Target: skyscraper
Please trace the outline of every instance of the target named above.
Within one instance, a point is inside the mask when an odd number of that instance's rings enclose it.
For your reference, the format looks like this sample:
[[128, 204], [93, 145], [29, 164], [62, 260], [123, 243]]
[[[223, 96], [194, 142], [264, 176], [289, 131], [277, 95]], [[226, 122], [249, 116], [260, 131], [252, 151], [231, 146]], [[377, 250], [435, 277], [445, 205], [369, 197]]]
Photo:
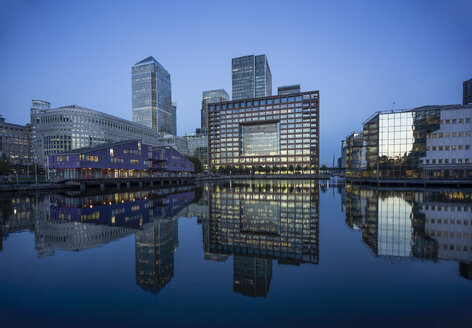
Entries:
[[272, 76], [266, 55], [257, 55], [259, 56], [250, 55], [232, 59], [232, 94], [233, 100], [245, 99], [259, 97], [272, 96]]
[[203, 129], [207, 129], [208, 127], [207, 109], [207, 105], [210, 103], [225, 101], [227, 101], [230, 99], [228, 93], [223, 89], [214, 89], [216, 90], [204, 91], [203, 90], [202, 97], [201, 122], [201, 128]]
[[177, 108], [177, 104], [176, 102], [172, 102], [172, 132], [170, 132], [174, 135], [177, 135], [177, 113], [176, 115]]
[[289, 85], [278, 87], [278, 95], [283, 95], [295, 93], [300, 93], [301, 91], [299, 83], [298, 85]]
[[470, 79], [468, 80], [463, 82], [463, 105], [470, 104], [472, 104], [472, 79]]
[[176, 115], [173, 115], [171, 96], [171, 82], [170, 75], [164, 67], [151, 56], [139, 62], [132, 67], [132, 101], [133, 121], [152, 128], [157, 131], [162, 132], [173, 133], [173, 128], [174, 124], [173, 119]]

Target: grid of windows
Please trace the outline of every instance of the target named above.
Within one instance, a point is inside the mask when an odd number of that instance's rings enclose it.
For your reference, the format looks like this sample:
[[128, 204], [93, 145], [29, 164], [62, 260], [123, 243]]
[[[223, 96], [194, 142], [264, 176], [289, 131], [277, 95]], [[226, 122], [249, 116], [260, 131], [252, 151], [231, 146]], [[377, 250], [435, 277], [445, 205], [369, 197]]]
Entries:
[[132, 100], [133, 122], [141, 124], [160, 132], [175, 133], [176, 127], [176, 108], [173, 110], [171, 98], [171, 84], [170, 75], [164, 67], [152, 57], [149, 57], [132, 67]]
[[159, 146], [159, 141], [160, 134], [156, 131], [150, 128], [143, 127], [142, 125], [113, 116], [74, 105], [52, 109], [43, 109], [39, 110], [35, 108], [31, 108], [31, 125], [34, 159], [46, 163], [47, 155], [64, 152], [80, 148], [93, 146], [104, 143], [135, 139], [141, 139], [143, 143], [154, 146]]
[[363, 131], [349, 135], [345, 141], [346, 167], [346, 177], [357, 179], [427, 179], [434, 178], [457, 179], [472, 178], [472, 154], [470, 147], [472, 140], [470, 136], [472, 126], [470, 122], [472, 115], [472, 106], [446, 105], [444, 106], [428, 106], [416, 108], [412, 110], [381, 112], [376, 113], [363, 124]]
[[447, 192], [424, 192], [375, 190], [367, 187], [347, 184], [343, 200], [346, 210], [346, 223], [357, 230], [361, 230], [363, 240], [377, 255], [400, 257], [406, 258], [410, 257], [425, 258], [433, 260], [441, 259], [448, 260], [472, 260], [472, 233], [471, 206], [472, 194], [468, 192], [453, 191]]
[[205, 252], [216, 254], [229, 254], [291, 260], [301, 263], [318, 263], [319, 257], [318, 223], [319, 217], [318, 205], [319, 185], [307, 180], [295, 182], [283, 182], [275, 184], [257, 183], [247, 184], [243, 182], [230, 185], [209, 185], [209, 219], [204, 240], [204, 248]]
[[[208, 139], [210, 167], [214, 169], [227, 166], [237, 167], [276, 166], [287, 168], [291, 166], [301, 166], [304, 171], [316, 173], [318, 169], [319, 157], [319, 91], [314, 91], [284, 96], [277, 96], [247, 99], [210, 104], [208, 113], [209, 131]], [[260, 132], [254, 132], [258, 130], [271, 129], [269, 133], [261, 137], [259, 146], [255, 144], [254, 136]], [[247, 152], [247, 145], [252, 145], [253, 150]], [[244, 131], [249, 132], [249, 137], [245, 139]], [[275, 129], [277, 129], [278, 138], [275, 137]], [[280, 148], [277, 152], [277, 143]]]

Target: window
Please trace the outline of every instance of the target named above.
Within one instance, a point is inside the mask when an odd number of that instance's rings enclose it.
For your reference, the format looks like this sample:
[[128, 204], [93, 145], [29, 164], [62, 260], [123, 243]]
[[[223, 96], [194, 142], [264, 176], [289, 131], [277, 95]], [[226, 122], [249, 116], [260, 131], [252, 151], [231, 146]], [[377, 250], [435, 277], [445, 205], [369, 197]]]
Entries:
[[110, 148], [110, 157], [114, 157], [114, 149], [112, 148]]
[[130, 163], [133, 164], [139, 164], [139, 160], [135, 159], [130, 159]]

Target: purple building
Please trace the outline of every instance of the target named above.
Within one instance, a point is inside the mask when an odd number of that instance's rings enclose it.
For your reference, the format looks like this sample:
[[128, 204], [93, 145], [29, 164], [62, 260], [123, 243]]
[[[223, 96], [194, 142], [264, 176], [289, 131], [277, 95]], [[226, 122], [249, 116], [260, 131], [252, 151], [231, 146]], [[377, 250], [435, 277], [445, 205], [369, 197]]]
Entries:
[[157, 147], [152, 147], [144, 144], [139, 140], [130, 140], [113, 143], [108, 143], [92, 147], [81, 148], [49, 156], [49, 167], [52, 181], [67, 180], [114, 179], [164, 177], [169, 178], [189, 177], [193, 175], [194, 169], [193, 163], [187, 159], [181, 154], [169, 146]]

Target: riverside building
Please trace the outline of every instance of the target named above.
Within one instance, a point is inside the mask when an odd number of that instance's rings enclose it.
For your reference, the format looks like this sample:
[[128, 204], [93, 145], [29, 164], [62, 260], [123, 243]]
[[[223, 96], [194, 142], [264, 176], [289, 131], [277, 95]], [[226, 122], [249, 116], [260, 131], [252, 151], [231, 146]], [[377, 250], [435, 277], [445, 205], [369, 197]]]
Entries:
[[11, 164], [27, 164], [31, 163], [31, 129], [29, 124], [23, 125], [12, 124], [5, 121], [5, 118], [0, 115], [0, 156], [5, 155]]
[[81, 148], [49, 156], [49, 163], [50, 175], [52, 180], [58, 180], [71, 179], [76, 180], [138, 178], [159, 177], [170, 178], [179, 178], [192, 176], [194, 171], [194, 165], [181, 154], [171, 147], [154, 147], [144, 144], [139, 140], [128, 140], [115, 143], [108, 143], [93, 147], [89, 147]]
[[33, 100], [31, 110], [31, 128], [33, 152], [33, 159], [44, 165], [47, 163], [48, 155], [74, 150], [79, 148], [95, 146], [104, 143], [135, 139], [140, 139], [144, 143], [153, 146], [159, 146], [159, 137], [163, 135], [152, 129], [130, 121], [97, 111], [75, 105], [54, 108], [50, 108], [50, 103], [45, 101], [37, 100]]
[[350, 134], [346, 139], [346, 178], [351, 179], [381, 180], [410, 179], [443, 179], [472, 180], [472, 151], [470, 147], [472, 140], [471, 136], [472, 128], [472, 105], [443, 105], [439, 106], [425, 106], [407, 110], [377, 112], [364, 122], [362, 131]]
[[253, 169], [257, 167], [278, 167], [287, 170], [292, 167], [301, 167], [305, 173], [317, 173], [319, 162], [319, 91], [313, 91], [281, 96], [274, 96], [236, 100], [209, 104], [208, 121], [208, 128], [209, 168], [214, 170], [223, 167], [248, 168]]

